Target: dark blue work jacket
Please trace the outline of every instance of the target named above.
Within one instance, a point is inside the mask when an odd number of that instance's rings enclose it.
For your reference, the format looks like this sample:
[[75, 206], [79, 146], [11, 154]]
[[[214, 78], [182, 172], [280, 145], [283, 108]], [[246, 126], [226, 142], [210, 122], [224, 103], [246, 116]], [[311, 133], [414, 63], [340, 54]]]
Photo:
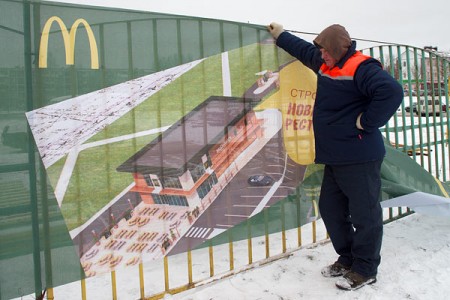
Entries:
[[[401, 86], [390, 74], [383, 70], [380, 62], [355, 50], [357, 43], [353, 41], [351, 46], [345, 56], [331, 69], [326, 66], [322, 60], [320, 50], [314, 45], [287, 32], [283, 32], [277, 39], [277, 45], [299, 60], [317, 74], [317, 88], [313, 114], [313, 124], [315, 140], [316, 163], [331, 164], [348, 164], [359, 163], [383, 159], [385, 151], [383, 138], [379, 128], [385, 125], [398, 108], [403, 99], [403, 90]], [[362, 112], [361, 123], [364, 130], [359, 130], [356, 126], [356, 118]]]

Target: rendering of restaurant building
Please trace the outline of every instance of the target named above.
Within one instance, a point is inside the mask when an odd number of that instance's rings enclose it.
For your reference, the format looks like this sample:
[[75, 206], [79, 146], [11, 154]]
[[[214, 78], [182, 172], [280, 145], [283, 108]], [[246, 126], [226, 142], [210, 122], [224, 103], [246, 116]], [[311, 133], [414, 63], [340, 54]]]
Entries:
[[216, 96], [211, 96], [197, 107], [166, 130], [157, 138], [143, 148], [118, 167], [116, 171], [132, 173], [135, 184], [131, 191], [139, 194], [143, 202], [147, 204], [162, 204], [188, 207], [192, 209], [201, 205], [201, 200], [213, 189], [219, 192], [227, 180], [221, 177], [227, 174], [227, 169], [231, 168], [240, 169], [235, 161], [238, 156], [258, 139], [264, 136], [263, 127], [263, 120], [257, 118], [253, 108], [258, 101], [254, 99]]

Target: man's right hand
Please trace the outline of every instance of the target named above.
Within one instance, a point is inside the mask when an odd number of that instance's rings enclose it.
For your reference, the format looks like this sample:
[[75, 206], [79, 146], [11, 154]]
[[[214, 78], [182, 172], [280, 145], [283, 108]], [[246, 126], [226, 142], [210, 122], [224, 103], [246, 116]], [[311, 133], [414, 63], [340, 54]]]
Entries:
[[284, 31], [283, 26], [283, 25], [273, 22], [271, 24], [267, 26], [269, 32], [270, 32], [274, 39], [277, 39], [282, 32]]

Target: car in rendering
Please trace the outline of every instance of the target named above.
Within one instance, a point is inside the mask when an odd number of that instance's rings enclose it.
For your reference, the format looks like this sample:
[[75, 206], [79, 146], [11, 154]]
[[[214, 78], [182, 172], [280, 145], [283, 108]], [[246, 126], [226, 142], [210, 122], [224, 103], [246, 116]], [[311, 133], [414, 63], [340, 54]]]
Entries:
[[274, 180], [273, 179], [273, 178], [267, 175], [253, 175], [248, 178], [248, 184], [254, 186], [267, 186], [272, 184]]

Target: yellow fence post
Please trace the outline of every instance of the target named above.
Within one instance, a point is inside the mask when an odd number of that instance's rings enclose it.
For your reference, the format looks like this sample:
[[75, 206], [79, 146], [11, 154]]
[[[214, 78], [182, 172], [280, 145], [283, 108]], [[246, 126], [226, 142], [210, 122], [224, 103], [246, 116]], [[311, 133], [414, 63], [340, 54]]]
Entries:
[[164, 274], [165, 290], [166, 292], [169, 291], [169, 277], [168, 264], [168, 260], [167, 256], [164, 256]]
[[248, 264], [252, 264], [253, 260], [253, 258], [252, 253], [253, 255], [252, 246], [252, 237], [251, 228], [251, 224], [250, 220], [247, 220], [248, 237], [247, 241], [248, 240], [247, 244], [248, 246]]
[[189, 250], [187, 251], [188, 269], [188, 286], [192, 286], [193, 284], [192, 264], [192, 255], [191, 250]]
[[85, 279], [81, 279], [81, 290], [82, 300], [86, 300], [87, 299], [86, 292], [86, 283]]
[[230, 267], [230, 270], [234, 270], [234, 258], [233, 247], [233, 243], [232, 238], [231, 231], [230, 229], [230, 233], [229, 250]]
[[53, 288], [48, 288], [46, 292], [47, 292], [47, 299], [50, 300], [54, 300]]
[[140, 291], [140, 295], [141, 299], [145, 299], [144, 279], [143, 265], [142, 261], [139, 265], [139, 273]]
[[111, 274], [112, 290], [112, 299], [115, 300], [117, 299], [117, 292], [116, 279], [116, 275], [115, 271], [112, 271]]
[[214, 258], [213, 247], [210, 243], [209, 248], [209, 256], [210, 272], [210, 277], [214, 276]]

